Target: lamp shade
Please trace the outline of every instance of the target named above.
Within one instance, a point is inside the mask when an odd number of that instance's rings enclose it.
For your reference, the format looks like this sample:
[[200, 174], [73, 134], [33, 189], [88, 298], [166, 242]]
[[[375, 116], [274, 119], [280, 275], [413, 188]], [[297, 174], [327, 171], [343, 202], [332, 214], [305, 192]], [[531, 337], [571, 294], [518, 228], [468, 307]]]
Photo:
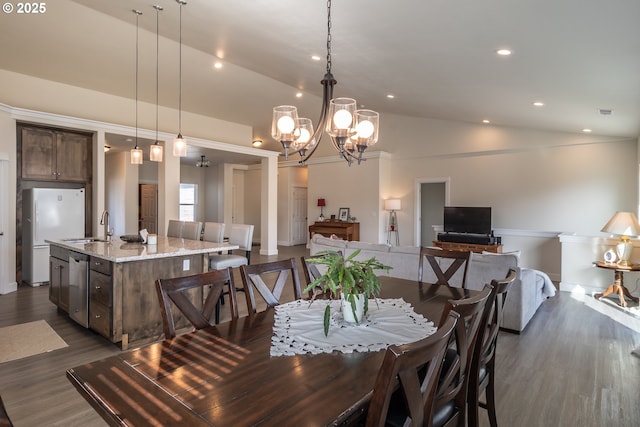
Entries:
[[616, 212], [600, 231], [621, 236], [636, 236], [640, 235], [640, 225], [635, 214], [631, 212]]
[[318, 207], [322, 207], [326, 206], [326, 203], [324, 198], [321, 198], [317, 200], [317, 205]]
[[388, 199], [384, 201], [384, 209], [390, 211], [396, 210], [400, 210], [401, 208], [401, 200], [399, 199]]

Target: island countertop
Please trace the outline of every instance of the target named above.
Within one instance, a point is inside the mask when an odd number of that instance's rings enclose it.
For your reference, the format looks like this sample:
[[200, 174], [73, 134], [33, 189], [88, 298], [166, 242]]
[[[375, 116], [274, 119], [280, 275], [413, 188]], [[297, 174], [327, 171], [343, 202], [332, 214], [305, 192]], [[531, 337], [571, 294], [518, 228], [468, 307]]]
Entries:
[[171, 237], [157, 236], [157, 245], [151, 245], [140, 243], [132, 243], [126, 242], [115, 236], [110, 242], [100, 241], [91, 241], [87, 243], [76, 243], [72, 240], [46, 240], [48, 244], [59, 246], [80, 253], [117, 263], [171, 257], [209, 253], [237, 249], [238, 245], [231, 245], [227, 243], [217, 243]]

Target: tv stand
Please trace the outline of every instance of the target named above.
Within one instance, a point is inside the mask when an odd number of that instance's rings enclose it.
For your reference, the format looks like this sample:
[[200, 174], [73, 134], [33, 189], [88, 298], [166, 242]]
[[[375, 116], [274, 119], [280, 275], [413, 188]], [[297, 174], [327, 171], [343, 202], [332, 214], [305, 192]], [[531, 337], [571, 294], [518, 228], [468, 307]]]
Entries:
[[459, 242], [453, 242], [433, 241], [433, 245], [447, 250], [468, 251], [479, 253], [481, 253], [484, 251], [494, 253], [502, 253], [502, 245], [493, 244], [495, 245], [476, 244]]

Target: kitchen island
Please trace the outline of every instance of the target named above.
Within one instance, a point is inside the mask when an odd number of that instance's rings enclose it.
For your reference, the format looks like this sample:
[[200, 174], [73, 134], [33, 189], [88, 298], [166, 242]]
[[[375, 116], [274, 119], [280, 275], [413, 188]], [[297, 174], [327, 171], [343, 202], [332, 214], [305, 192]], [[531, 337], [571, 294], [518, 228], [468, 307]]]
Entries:
[[[54, 240], [48, 241], [50, 245], [50, 300], [78, 322], [102, 335], [114, 343], [119, 343], [122, 349], [155, 341], [163, 338], [162, 319], [155, 287], [155, 279], [187, 276], [208, 271], [210, 254], [239, 248], [233, 245], [169, 237], [158, 236], [156, 245], [127, 242], [115, 237], [109, 242], [98, 239]], [[177, 327], [188, 327], [188, 320], [176, 315]], [[195, 303], [202, 302], [202, 291], [191, 294]]]

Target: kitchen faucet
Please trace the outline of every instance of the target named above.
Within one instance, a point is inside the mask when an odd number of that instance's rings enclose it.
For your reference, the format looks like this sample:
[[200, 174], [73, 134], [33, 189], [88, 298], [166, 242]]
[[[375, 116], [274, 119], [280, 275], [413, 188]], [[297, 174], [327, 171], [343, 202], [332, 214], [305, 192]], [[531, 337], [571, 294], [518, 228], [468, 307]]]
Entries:
[[109, 220], [109, 214], [107, 210], [104, 210], [101, 217], [100, 224], [105, 226], [105, 237], [108, 242], [110, 242], [112, 237], [113, 233], [110, 229]]

